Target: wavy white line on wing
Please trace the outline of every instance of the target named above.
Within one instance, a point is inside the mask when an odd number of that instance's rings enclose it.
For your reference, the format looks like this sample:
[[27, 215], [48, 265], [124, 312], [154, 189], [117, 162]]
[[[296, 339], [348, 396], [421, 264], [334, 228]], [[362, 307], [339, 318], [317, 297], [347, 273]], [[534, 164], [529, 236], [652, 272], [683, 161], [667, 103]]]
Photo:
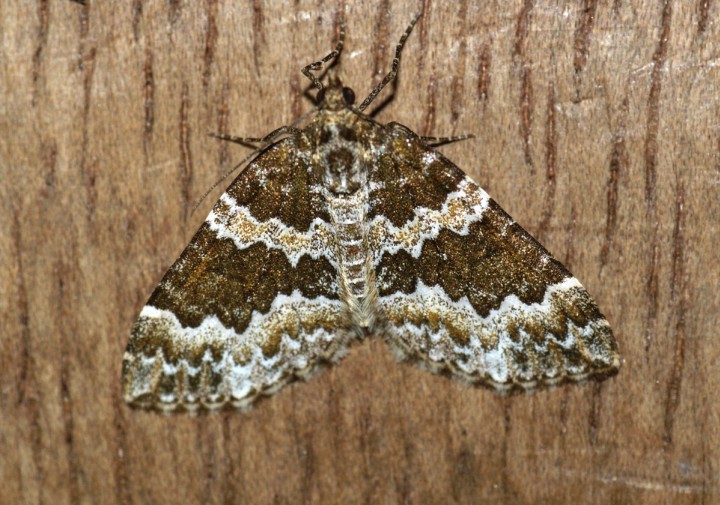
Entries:
[[375, 216], [369, 225], [368, 242], [373, 255], [374, 265], [378, 265], [384, 253], [396, 254], [401, 249], [407, 251], [416, 259], [420, 256], [425, 241], [435, 239], [442, 229], [448, 229], [460, 235], [468, 235], [470, 224], [480, 221], [489, 204], [490, 196], [466, 176], [460, 183], [456, 191], [449, 193], [442, 207], [437, 210], [424, 207], [418, 207], [414, 210], [415, 216], [401, 227], [396, 227], [385, 216], [379, 215]]
[[[523, 335], [520, 342], [515, 342], [508, 330], [512, 322], [526, 321], [548, 326], [559, 298], [563, 293], [583, 287], [575, 277], [569, 277], [548, 287], [541, 302], [526, 304], [514, 295], [507, 296], [497, 309], [492, 310], [485, 318], [478, 315], [466, 296], [454, 302], [439, 285], [429, 286], [419, 281], [416, 290], [411, 294], [398, 293], [380, 298], [379, 305], [386, 313], [396, 332], [411, 335], [410, 341], [432, 346], [426, 350], [433, 361], [458, 361], [458, 356], [463, 355], [462, 366], [467, 371], [477, 371], [487, 373], [496, 382], [505, 382], [511, 374], [508, 351], [521, 350], [528, 335]], [[585, 346], [584, 342], [594, 331], [608, 327], [607, 320], [591, 320], [586, 327], [578, 327], [568, 319], [566, 339], [560, 340], [550, 333], [545, 336], [546, 342], [552, 342], [565, 349]], [[460, 345], [452, 338], [443, 321], [451, 322], [453, 327], [469, 337], [468, 345]], [[603, 355], [606, 350], [585, 348], [593, 356]], [[436, 317], [437, 324], [435, 328], [424, 322], [417, 324], [412, 322], [424, 321]]]
[[334, 241], [332, 228], [330, 224], [318, 218], [314, 219], [306, 232], [299, 231], [276, 218], [272, 218], [266, 221], [259, 221], [252, 215], [247, 207], [239, 205], [230, 195], [224, 192], [215, 208], [211, 211], [206, 220], [211, 230], [215, 232], [218, 238], [227, 238], [232, 239], [238, 249], [244, 249], [255, 243], [262, 242], [269, 248], [283, 251], [288, 258], [292, 266], [296, 267], [301, 256], [308, 255], [315, 259], [322, 257], [328, 259], [333, 266], [337, 268], [333, 246]]
[[[220, 349], [223, 358], [216, 360], [208, 349], [201, 360], [211, 365], [214, 373], [221, 374], [223, 383], [215, 396], [225, 394], [239, 401], [246, 396], [273, 386], [286, 372], [300, 372], [316, 365], [319, 360], [340, 357], [345, 347], [342, 331], [342, 302], [325, 298], [307, 299], [297, 291], [289, 295], [278, 295], [267, 313], [254, 312], [246, 329], [239, 334], [232, 328], [228, 328], [214, 315], [208, 315], [197, 328], [184, 327], [173, 312], [146, 305], [140, 315], [136, 332], [147, 326], [149, 332], [162, 332], [174, 346], [177, 356], [174, 362], [167, 361], [160, 346], [154, 356], [126, 353], [124, 358], [133, 371], [125, 394], [129, 401], [154, 391], [161, 376], [196, 376], [202, 372], [202, 367], [190, 365], [188, 357], [206, 345]], [[176, 401], [190, 401], [179, 397], [177, 389], [162, 396], [160, 401], [172, 404], [167, 407], [172, 410]], [[278, 351], [271, 356], [264, 356], [263, 344], [278, 337]], [[209, 397], [203, 401], [216, 401]], [[337, 330], [328, 327], [338, 326]]]
[[[218, 317], [213, 314], [207, 316], [197, 328], [184, 327], [173, 312], [148, 305], [144, 306], [138, 320], [160, 320], [167, 326], [166, 333], [179, 350], [188, 350], [209, 345], [233, 349], [252, 348], [258, 350], [269, 336], [285, 333], [284, 329], [291, 328], [298, 330], [322, 323], [334, 322], [339, 324], [344, 306], [343, 302], [322, 297], [310, 299], [305, 297], [297, 290], [289, 295], [278, 294], [265, 314], [254, 310], [246, 328], [239, 334], [231, 327], [225, 327]], [[302, 336], [309, 342], [314, 342], [317, 335], [310, 334]], [[271, 360], [276, 359], [272, 356], [267, 363], [268, 367], [272, 366]]]

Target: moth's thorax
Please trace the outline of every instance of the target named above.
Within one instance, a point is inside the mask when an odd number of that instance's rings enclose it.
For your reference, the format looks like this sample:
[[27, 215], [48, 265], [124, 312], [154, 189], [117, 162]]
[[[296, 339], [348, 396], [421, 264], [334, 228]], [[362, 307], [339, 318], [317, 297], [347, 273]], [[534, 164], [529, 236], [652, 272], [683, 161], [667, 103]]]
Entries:
[[342, 195], [352, 194], [365, 186], [367, 179], [368, 165], [371, 161], [368, 146], [366, 130], [370, 126], [363, 123], [369, 123], [351, 109], [347, 108], [339, 111], [329, 110], [321, 110], [313, 122], [306, 128], [305, 133], [313, 148], [312, 164], [313, 170], [323, 186], [333, 194]]

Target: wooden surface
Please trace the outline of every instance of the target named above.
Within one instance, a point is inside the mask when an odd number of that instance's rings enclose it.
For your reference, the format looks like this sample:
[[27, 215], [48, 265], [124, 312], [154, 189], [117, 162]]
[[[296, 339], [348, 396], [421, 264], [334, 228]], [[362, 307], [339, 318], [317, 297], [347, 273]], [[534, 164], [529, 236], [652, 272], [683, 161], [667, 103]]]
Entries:
[[426, 12], [406, 48], [396, 98], [378, 114], [379, 121], [400, 121], [423, 135], [476, 134], [477, 138], [442, 149], [577, 275], [596, 299], [616, 331], [624, 361], [618, 377], [507, 398], [395, 363], [381, 339], [357, 344], [345, 360], [306, 383], [295, 384], [246, 413], [171, 417], [127, 409], [119, 395], [121, 357], [134, 319], [161, 276], [185, 246], [222, 189], [218, 189], [191, 215], [192, 205], [246, 150], [207, 138], [208, 131], [260, 136], [310, 110], [300, 67], [326, 54], [335, 44], [340, 10], [346, 9], [348, 38], [341, 73], [362, 99], [390, 64], [395, 43], [421, 2], [354, 2], [134, 1], [126, 2], [31, 0], [0, 4], [0, 260], [0, 504], [338, 503], [462, 503], [547, 504], [573, 503], [720, 504], [720, 346], [718, 342], [720, 265], [720, 4], [719, 0], [657, 1], [649, 0], [565, 1], [425, 2]]

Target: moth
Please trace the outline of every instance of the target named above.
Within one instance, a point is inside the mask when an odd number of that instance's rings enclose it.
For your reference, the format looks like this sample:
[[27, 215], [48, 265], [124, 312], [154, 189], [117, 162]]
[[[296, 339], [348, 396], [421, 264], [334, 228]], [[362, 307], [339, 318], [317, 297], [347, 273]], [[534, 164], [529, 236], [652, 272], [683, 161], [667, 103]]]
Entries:
[[401, 51], [419, 16], [413, 20], [398, 43], [391, 70], [358, 107], [354, 92], [331, 73], [326, 84], [315, 73], [342, 55], [344, 26], [335, 50], [301, 70], [318, 90], [314, 115], [304, 128], [284, 127], [259, 140], [218, 136], [236, 142], [259, 141], [265, 145], [222, 195], [184, 252], [168, 271], [143, 308], [132, 332], [122, 366], [124, 399], [131, 405], [167, 411], [249, 406], [259, 397], [273, 394], [291, 380], [308, 377], [318, 366], [340, 360], [352, 341], [371, 335], [383, 336], [398, 358], [416, 363], [431, 371], [500, 390], [521, 389], [614, 374], [620, 365], [617, 345], [607, 321], [582, 285], [473, 181], [432, 146], [452, 139], [423, 138], [399, 123], [381, 124], [363, 112], [397, 73]]

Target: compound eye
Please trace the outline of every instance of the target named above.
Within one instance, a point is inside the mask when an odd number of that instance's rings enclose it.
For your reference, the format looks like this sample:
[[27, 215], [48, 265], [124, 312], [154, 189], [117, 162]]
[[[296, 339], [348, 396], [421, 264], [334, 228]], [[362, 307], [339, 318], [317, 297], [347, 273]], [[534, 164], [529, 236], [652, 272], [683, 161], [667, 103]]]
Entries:
[[324, 102], [325, 94], [325, 88], [323, 88], [317, 93], [316, 98], [316, 102], [318, 105]]
[[343, 87], [342, 91], [344, 100], [345, 101], [347, 105], [353, 105], [355, 101], [355, 94], [353, 90], [351, 88], [347, 87]]

